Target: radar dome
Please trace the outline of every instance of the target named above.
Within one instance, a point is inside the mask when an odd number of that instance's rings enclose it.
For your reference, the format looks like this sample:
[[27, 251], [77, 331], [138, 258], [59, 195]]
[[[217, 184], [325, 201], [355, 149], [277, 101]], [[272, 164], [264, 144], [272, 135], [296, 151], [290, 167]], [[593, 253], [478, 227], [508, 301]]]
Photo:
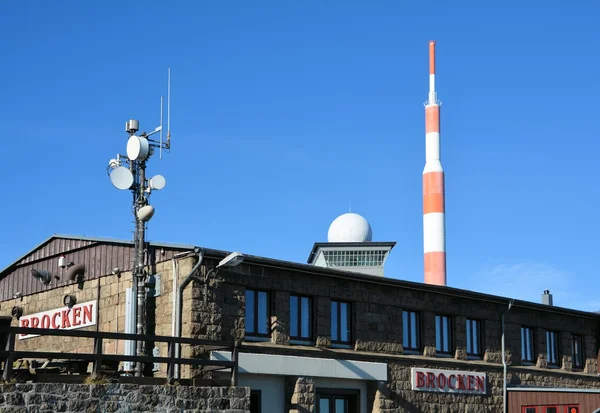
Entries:
[[345, 213], [335, 219], [329, 227], [328, 236], [328, 242], [371, 242], [372, 238], [372, 231], [369, 223], [365, 218], [355, 213]]

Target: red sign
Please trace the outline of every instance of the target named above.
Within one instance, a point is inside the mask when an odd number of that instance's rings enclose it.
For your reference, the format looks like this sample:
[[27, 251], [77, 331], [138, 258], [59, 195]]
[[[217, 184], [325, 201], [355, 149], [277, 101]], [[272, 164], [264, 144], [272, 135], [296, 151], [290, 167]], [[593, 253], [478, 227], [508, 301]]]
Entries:
[[416, 391], [438, 392], [451, 393], [479, 394], [486, 395], [486, 374], [469, 371], [459, 371], [419, 368], [411, 368], [412, 384], [412, 389]]
[[[19, 326], [24, 327], [53, 329], [63, 329], [68, 330], [81, 328], [91, 326], [97, 324], [97, 316], [96, 312], [97, 304], [96, 300], [78, 304], [70, 308], [66, 307], [55, 309], [33, 314], [22, 316], [19, 320]], [[38, 336], [37, 334], [19, 334], [19, 339], [26, 339]]]

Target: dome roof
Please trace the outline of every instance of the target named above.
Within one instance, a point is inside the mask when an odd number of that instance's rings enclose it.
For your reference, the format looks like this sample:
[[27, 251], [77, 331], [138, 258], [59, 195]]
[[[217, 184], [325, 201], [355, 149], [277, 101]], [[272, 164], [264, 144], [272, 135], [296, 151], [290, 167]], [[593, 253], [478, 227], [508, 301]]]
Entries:
[[345, 213], [334, 220], [330, 226], [328, 232], [328, 242], [371, 242], [372, 238], [372, 231], [369, 223], [365, 218], [355, 213]]

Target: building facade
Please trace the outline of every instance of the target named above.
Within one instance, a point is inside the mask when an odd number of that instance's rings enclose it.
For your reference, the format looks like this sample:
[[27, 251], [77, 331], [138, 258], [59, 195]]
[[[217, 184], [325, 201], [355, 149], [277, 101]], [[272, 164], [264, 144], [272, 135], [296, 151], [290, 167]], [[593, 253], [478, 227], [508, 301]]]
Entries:
[[[592, 412], [600, 407], [600, 380], [598, 376], [598, 342], [600, 315], [440, 286], [392, 279], [383, 275], [384, 255], [353, 253], [380, 248], [366, 239], [315, 244], [313, 251], [334, 251], [335, 266], [296, 263], [247, 255], [237, 267], [216, 269], [226, 252], [185, 245], [149, 243], [147, 269], [154, 283], [148, 290], [147, 306], [148, 334], [176, 335], [175, 302], [180, 281], [195, 271], [194, 280], [183, 293], [182, 336], [240, 341], [239, 385], [251, 387], [252, 412], [370, 413], [375, 412], [502, 412], [503, 404], [502, 317], [504, 321], [507, 402], [510, 413]], [[0, 315], [13, 317], [13, 325], [35, 325], [46, 328], [78, 328], [128, 333], [130, 300], [132, 242], [109, 239], [53, 236], [0, 273]], [[17, 348], [91, 352], [92, 342], [85, 339], [67, 341], [41, 337], [19, 337]], [[192, 348], [182, 348], [182, 355], [230, 360], [230, 352], [205, 352]], [[132, 352], [127, 342], [104, 342], [105, 354]], [[363, 266], [378, 267], [373, 276], [355, 270], [357, 257]], [[209, 376], [201, 371], [181, 368], [178, 377]], [[85, 270], [72, 279], [68, 269], [84, 264]], [[168, 349], [158, 346], [146, 352], [166, 357]], [[45, 285], [39, 271], [47, 271], [52, 280]], [[163, 377], [166, 372], [157, 366], [152, 374]], [[132, 366], [122, 365], [119, 370], [126, 374]], [[387, 254], [393, 245], [383, 243]]]

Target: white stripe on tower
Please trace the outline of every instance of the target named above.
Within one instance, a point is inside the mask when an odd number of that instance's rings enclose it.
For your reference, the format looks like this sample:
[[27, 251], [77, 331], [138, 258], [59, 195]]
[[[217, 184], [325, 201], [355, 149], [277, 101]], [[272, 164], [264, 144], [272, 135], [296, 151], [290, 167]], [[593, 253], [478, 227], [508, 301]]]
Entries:
[[440, 160], [440, 104], [437, 100], [435, 85], [435, 41], [429, 41], [430, 70], [429, 83], [429, 100], [425, 103], [426, 123], [426, 162], [423, 172], [423, 220], [424, 242], [424, 282], [428, 284], [446, 285], [445, 222], [444, 172]]

